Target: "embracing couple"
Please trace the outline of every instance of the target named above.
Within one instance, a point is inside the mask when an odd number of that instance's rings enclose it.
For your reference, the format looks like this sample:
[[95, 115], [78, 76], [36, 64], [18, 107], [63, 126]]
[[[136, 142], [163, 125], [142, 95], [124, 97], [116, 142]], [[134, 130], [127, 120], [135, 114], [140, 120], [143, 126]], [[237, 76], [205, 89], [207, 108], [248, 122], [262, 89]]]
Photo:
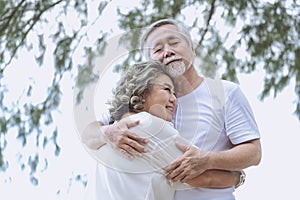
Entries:
[[169, 199], [182, 200], [204, 200], [234, 200], [234, 190], [245, 182], [245, 174], [243, 169], [254, 165], [258, 165], [261, 159], [261, 153], [260, 134], [251, 108], [246, 98], [238, 86], [232, 82], [221, 80], [214, 80], [200, 76], [197, 72], [194, 65], [195, 51], [188, 28], [180, 22], [172, 19], [162, 19], [149, 26], [141, 37], [141, 46], [149, 62], [135, 64], [127, 70], [118, 83], [110, 104], [109, 115], [89, 124], [81, 135], [82, 140], [89, 150], [99, 161], [94, 179], [88, 182], [88, 188], [94, 188], [90, 199], [108, 199], [165, 200]]

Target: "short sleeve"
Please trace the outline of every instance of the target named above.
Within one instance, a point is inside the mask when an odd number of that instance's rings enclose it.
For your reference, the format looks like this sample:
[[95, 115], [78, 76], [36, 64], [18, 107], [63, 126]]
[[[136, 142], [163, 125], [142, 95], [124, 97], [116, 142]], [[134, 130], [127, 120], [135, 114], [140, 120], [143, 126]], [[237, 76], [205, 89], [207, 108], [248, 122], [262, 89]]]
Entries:
[[239, 87], [237, 85], [231, 92], [228, 96], [226, 101], [225, 112], [225, 126], [227, 134], [233, 144], [237, 144], [251, 140], [255, 139], [260, 138], [260, 135], [257, 124], [255, 120], [253, 112], [249, 103], [247, 99]]

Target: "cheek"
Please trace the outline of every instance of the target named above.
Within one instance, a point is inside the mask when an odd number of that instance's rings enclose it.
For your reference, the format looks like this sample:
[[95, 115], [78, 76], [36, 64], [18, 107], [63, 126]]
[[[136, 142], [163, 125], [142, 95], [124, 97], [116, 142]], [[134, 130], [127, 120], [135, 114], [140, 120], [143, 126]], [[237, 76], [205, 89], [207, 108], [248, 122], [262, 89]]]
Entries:
[[164, 101], [165, 97], [164, 99], [163, 94], [161, 94], [157, 93], [155, 98], [151, 99], [151, 102], [152, 106], [155, 105], [160, 105], [164, 104], [165, 100]]
[[160, 104], [164, 105], [167, 101], [168, 102], [169, 97], [169, 93], [167, 91], [163, 90], [152, 90], [151, 93], [151, 95], [148, 95], [145, 100], [146, 102], [144, 103], [146, 103], [150, 106], [154, 104]]
[[166, 94], [162, 93], [156, 93], [156, 94], [151, 97], [153, 98], [150, 98], [146, 99], [146, 101], [145, 105], [147, 105], [147, 109], [149, 110], [152, 109], [156, 109], [154, 110], [160, 109], [160, 110], [164, 107], [165, 107], [167, 100], [168, 102]]
[[178, 50], [178, 53], [179, 51], [181, 55], [185, 55], [186, 58], [191, 59], [194, 57], [194, 53], [190, 46], [183, 45], [185, 46], [181, 46]]
[[153, 115], [163, 119], [166, 120], [167, 120], [167, 117], [168, 115], [165, 109], [163, 108], [165, 107], [159, 104], [155, 104], [150, 107], [148, 112]]
[[162, 62], [161, 56], [160, 58], [158, 55], [153, 55], [149, 57], [151, 61], [152, 60], [154, 61], [158, 61]]
[[164, 92], [157, 93], [156, 100], [156, 102], [163, 104], [165, 104], [167, 101], [168, 103], [169, 95], [166, 91], [162, 91]]

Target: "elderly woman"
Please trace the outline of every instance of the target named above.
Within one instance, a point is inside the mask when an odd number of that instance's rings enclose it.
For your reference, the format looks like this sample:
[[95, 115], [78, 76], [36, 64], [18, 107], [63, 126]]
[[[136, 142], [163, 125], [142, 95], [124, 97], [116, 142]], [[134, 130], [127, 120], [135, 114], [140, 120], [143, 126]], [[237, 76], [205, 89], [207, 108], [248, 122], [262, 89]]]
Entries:
[[[89, 151], [99, 162], [93, 180], [88, 183], [88, 188], [91, 190], [88, 199], [108, 199], [121, 200], [126, 199], [145, 200], [173, 200], [175, 189], [188, 189], [198, 186], [192, 184], [200, 181], [193, 180], [188, 184], [174, 183], [167, 181], [163, 173], [163, 169], [177, 158], [184, 153], [176, 147], [176, 141], [182, 144], [188, 144], [178, 133], [173, 127], [171, 120], [176, 107], [176, 99], [173, 82], [163, 69], [163, 63], [153, 62], [140, 63], [133, 66], [127, 70], [118, 83], [116, 88], [113, 94], [113, 98], [110, 102], [110, 124], [118, 121], [123, 120], [132, 125], [129, 131], [145, 138], [141, 143], [145, 144], [146, 152], [134, 157], [130, 155], [130, 159], [125, 158], [120, 152], [126, 153], [126, 142], [124, 141], [123, 151], [116, 150], [111, 142], [117, 134], [106, 135], [102, 135], [101, 145], [98, 139], [96, 145], [93, 141], [82, 138], [83, 142], [89, 147]], [[235, 185], [238, 181], [235, 172], [222, 172], [226, 181], [211, 187], [227, 187]], [[95, 126], [99, 128], [96, 124], [92, 124], [84, 131], [95, 131]], [[204, 174], [194, 179], [200, 179], [204, 182], [209, 182]], [[100, 130], [97, 134], [102, 134], [105, 130]], [[131, 133], [129, 137], [135, 137]], [[122, 130], [123, 126], [118, 128]], [[138, 120], [139, 124], [135, 124]]]

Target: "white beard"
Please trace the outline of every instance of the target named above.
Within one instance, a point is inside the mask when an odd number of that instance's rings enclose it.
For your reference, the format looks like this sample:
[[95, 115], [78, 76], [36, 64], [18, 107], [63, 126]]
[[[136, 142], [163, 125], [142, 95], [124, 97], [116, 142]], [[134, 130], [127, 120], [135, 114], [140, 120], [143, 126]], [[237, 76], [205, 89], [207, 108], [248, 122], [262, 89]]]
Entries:
[[168, 64], [167, 63], [166, 69], [167, 73], [173, 78], [179, 77], [180, 76], [184, 74], [186, 70], [186, 67], [183, 61], [174, 61], [172, 62]]

